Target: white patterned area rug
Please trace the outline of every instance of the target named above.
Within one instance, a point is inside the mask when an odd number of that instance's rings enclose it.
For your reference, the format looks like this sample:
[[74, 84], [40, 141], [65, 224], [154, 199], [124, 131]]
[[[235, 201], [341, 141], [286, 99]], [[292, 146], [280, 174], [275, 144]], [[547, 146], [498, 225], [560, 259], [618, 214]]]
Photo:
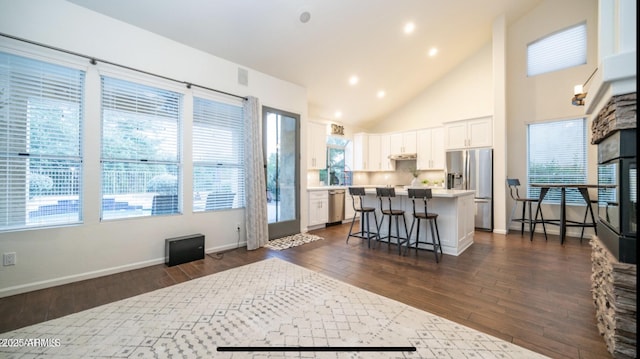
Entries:
[[297, 234], [272, 240], [271, 239], [264, 247], [275, 250], [282, 250], [301, 245], [315, 241], [325, 239], [319, 236], [303, 233]]
[[358, 288], [285, 261], [273, 258], [207, 276], [6, 333], [0, 334], [0, 358], [113, 358], [281, 358], [285, 357], [312, 358], [545, 358], [543, 356], [513, 344], [395, 301]]

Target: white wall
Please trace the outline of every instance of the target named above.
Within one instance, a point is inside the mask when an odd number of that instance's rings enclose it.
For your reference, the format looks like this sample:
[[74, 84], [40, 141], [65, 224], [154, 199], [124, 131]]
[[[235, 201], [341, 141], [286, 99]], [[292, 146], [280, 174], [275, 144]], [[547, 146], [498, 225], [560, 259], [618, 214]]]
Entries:
[[[0, 253], [17, 252], [17, 266], [0, 267], [0, 297], [82, 279], [164, 262], [164, 239], [194, 233], [203, 233], [206, 238], [206, 250], [210, 252], [243, 245], [245, 240], [243, 209], [192, 214], [189, 200], [184, 200], [185, 212], [181, 215], [99, 222], [100, 194], [99, 136], [100, 122], [99, 100], [87, 98], [85, 121], [85, 177], [84, 199], [85, 215], [83, 225], [0, 233]], [[0, 0], [0, 32], [80, 53], [169, 77], [244, 96], [249, 95], [258, 97], [263, 105], [301, 114], [301, 130], [306, 131], [307, 111], [307, 89], [249, 69], [249, 86], [237, 85], [238, 65], [85, 9], [62, 0], [34, 0], [24, 1]], [[184, 187], [187, 191], [192, 188], [190, 146], [188, 139], [184, 144], [185, 160]], [[96, 68], [87, 63], [87, 94], [98, 93], [99, 80]], [[42, 52], [1, 37], [0, 46], [18, 47], [37, 52]], [[306, 163], [301, 163], [301, 188], [306, 188]], [[185, 124], [189, 124], [190, 97], [185, 97]], [[301, 204], [302, 228], [306, 227], [306, 206]], [[52, 51], [44, 51], [45, 56], [60, 58], [64, 56]], [[239, 237], [235, 230], [236, 223], [240, 223], [243, 229]], [[302, 158], [306, 159], [306, 147], [301, 145]], [[190, 131], [185, 127], [185, 137], [189, 139]]]
[[[519, 178], [524, 188], [527, 184], [526, 177], [527, 141], [526, 130], [529, 123], [584, 117], [585, 107], [571, 105], [574, 84], [583, 84], [597, 66], [597, 0], [546, 0], [509, 27], [507, 39], [507, 162], [507, 177]], [[586, 20], [587, 24], [588, 40], [587, 49], [587, 64], [527, 78], [526, 45], [549, 34], [577, 24]], [[587, 161], [588, 165], [588, 183], [597, 183], [597, 159], [596, 146], [589, 144]], [[568, 215], [569, 219], [582, 220], [584, 206], [568, 206]], [[543, 205], [545, 218], [559, 218], [559, 206], [551, 205]], [[588, 144], [592, 136], [590, 132], [591, 121], [587, 122]], [[558, 226], [550, 226], [551, 233], [558, 233]], [[593, 233], [591, 229], [585, 229], [588, 236]], [[579, 236], [579, 229], [573, 229]], [[508, 209], [512, 204], [508, 200]]]
[[427, 88], [420, 94], [397, 110], [386, 116], [369, 129], [368, 132], [379, 133], [415, 129], [438, 126], [445, 122], [486, 116], [493, 114], [492, 46], [489, 42], [477, 52], [449, 73]]

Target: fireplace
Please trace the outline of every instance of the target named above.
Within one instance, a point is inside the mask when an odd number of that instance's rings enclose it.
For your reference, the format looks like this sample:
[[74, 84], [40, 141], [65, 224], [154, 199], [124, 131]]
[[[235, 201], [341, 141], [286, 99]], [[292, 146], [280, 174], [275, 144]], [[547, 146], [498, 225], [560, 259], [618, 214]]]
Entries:
[[598, 214], [597, 235], [591, 240], [592, 252], [592, 291], [596, 312], [597, 326], [613, 358], [636, 358], [637, 312], [636, 306], [637, 290], [636, 280], [637, 276], [637, 186], [636, 153], [636, 93], [631, 93], [612, 97], [594, 119], [592, 125], [592, 144], [598, 144], [598, 182], [601, 186], [598, 190]]
[[618, 260], [624, 263], [636, 263], [637, 211], [637, 180], [636, 157], [636, 129], [627, 129], [618, 131], [601, 142], [598, 146], [598, 184], [602, 186], [598, 190], [598, 234], [600, 239]]
[[[597, 231], [599, 238], [616, 259], [624, 263], [636, 264], [637, 222], [637, 189], [635, 108], [636, 104], [636, 97], [635, 93], [619, 96], [614, 96], [606, 107], [602, 109], [592, 123], [593, 138], [591, 142], [598, 145], [598, 182], [601, 186], [598, 190], [598, 220]], [[622, 116], [630, 118], [625, 121]]]

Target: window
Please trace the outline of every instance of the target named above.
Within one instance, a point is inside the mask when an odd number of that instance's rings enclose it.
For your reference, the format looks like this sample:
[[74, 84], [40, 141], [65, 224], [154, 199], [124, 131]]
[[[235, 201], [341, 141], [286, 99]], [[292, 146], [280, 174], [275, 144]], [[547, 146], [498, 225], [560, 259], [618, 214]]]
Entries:
[[528, 45], [527, 50], [527, 72], [528, 76], [533, 76], [584, 64], [586, 64], [587, 48], [587, 37], [586, 24], [583, 23], [547, 36]]
[[0, 190], [3, 194], [0, 200], [0, 230], [8, 230], [67, 224], [80, 223], [82, 219], [81, 201], [82, 169], [81, 128], [83, 113], [84, 72], [79, 70], [0, 52], [0, 174]]
[[[587, 178], [587, 164], [586, 160], [587, 144], [585, 119], [568, 120], [533, 124], [528, 124], [528, 168], [527, 172], [528, 184], [535, 183], [585, 183]], [[584, 204], [583, 198], [576, 189], [567, 189], [566, 196], [566, 203]], [[560, 190], [551, 189], [545, 198], [547, 202], [560, 203]], [[535, 188], [528, 186], [528, 196], [537, 198], [540, 192], [540, 188]]]
[[194, 169], [193, 186], [193, 212], [209, 211], [244, 207], [244, 143], [243, 109], [241, 103], [233, 104], [198, 97], [194, 97], [193, 136], [193, 165]]
[[102, 76], [102, 219], [110, 219], [145, 216], [180, 213], [180, 142], [180, 120], [182, 95], [178, 93], [110, 77]]
[[325, 169], [319, 171], [319, 175], [320, 181], [332, 185], [341, 185], [348, 186], [352, 184], [351, 169], [346, 165], [345, 156], [345, 148], [349, 141], [339, 137], [332, 136], [328, 136], [326, 140], [327, 157], [327, 164]]

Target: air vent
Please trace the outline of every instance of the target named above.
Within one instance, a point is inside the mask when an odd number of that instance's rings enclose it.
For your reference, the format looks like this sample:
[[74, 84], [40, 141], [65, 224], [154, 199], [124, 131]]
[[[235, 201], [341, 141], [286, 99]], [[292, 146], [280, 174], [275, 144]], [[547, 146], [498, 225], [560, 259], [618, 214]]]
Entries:
[[248, 86], [248, 70], [243, 68], [238, 68], [238, 84], [246, 86]]

